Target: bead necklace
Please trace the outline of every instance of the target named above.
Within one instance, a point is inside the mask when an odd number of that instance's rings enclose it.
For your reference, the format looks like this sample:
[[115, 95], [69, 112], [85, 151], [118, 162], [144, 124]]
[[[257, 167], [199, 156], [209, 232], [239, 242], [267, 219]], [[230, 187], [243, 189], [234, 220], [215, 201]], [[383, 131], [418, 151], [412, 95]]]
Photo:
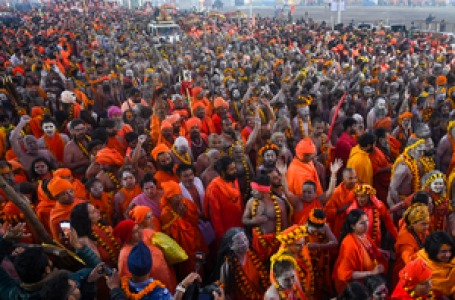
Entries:
[[[282, 290], [280, 286], [276, 281], [274, 284], [276, 289], [277, 289], [281, 299], [287, 300], [288, 299], [288, 295], [283, 291]], [[294, 284], [293, 289], [296, 299], [301, 299], [299, 294], [298, 291], [297, 286], [298, 285]]]
[[122, 290], [124, 291], [127, 298], [131, 300], [139, 300], [145, 297], [151, 293], [157, 286], [162, 288], [166, 288], [165, 287], [160, 281], [156, 280], [154, 280], [147, 285], [142, 291], [138, 293], [134, 293], [130, 292], [129, 286], [129, 282], [132, 276], [130, 275], [123, 278], [122, 277], [121, 284]]
[[426, 298], [419, 296], [418, 297], [414, 291], [409, 291], [409, 289], [408, 287], [404, 287], [404, 290], [414, 299], [418, 300], [431, 299], [431, 300], [436, 299], [433, 291], [430, 291], [430, 292]]
[[[271, 194], [271, 198], [273, 201], [275, 210], [276, 218], [276, 228], [275, 232], [277, 236], [281, 231], [281, 212], [276, 199], [275, 195]], [[255, 227], [255, 228], [258, 234], [258, 238], [262, 247], [267, 248], [272, 248], [278, 245], [280, 242], [275, 238], [272, 244], [269, 244], [263, 239], [261, 230], [259, 226]], [[253, 219], [254, 219], [257, 213], [257, 208], [259, 203], [259, 199], [255, 199], [254, 202], [252, 211], [252, 215]]]
[[[304, 139], [308, 137], [309, 136], [305, 134], [303, 123], [302, 117], [299, 115], [298, 114], [299, 126], [300, 131], [301, 135], [301, 138]], [[308, 121], [308, 133], [311, 134], [312, 132], [311, 124], [311, 120], [309, 118]]]
[[[90, 158], [90, 155], [87, 150], [83, 145], [81, 142], [76, 139], [75, 138], [76, 143], [83, 153], [87, 158]], [[91, 141], [91, 138], [87, 135], [86, 134], [85, 138], [87, 141]]]
[[92, 231], [92, 235], [96, 238], [98, 243], [109, 253], [111, 260], [113, 263], [117, 264], [118, 260], [118, 254], [120, 250], [120, 246], [117, 243], [115, 239], [112, 235], [108, 228], [107, 228], [99, 222], [96, 226], [105, 232], [106, 234], [112, 242], [114, 246], [116, 251], [114, 253], [114, 250], [108, 247], [108, 246], [103, 240], [96, 232]]

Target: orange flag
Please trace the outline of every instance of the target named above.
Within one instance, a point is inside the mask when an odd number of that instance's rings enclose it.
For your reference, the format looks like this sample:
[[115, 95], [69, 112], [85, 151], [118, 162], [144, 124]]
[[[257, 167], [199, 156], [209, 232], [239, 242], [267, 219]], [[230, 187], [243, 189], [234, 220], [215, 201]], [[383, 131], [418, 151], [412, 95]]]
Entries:
[[295, 11], [295, 5], [293, 4], [291, 9], [291, 13], [294, 13]]

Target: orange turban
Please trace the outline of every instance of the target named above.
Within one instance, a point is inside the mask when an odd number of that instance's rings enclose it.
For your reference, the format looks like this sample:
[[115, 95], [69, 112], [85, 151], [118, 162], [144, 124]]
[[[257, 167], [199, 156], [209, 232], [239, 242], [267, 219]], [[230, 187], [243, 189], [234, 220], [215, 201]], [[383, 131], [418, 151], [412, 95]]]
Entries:
[[68, 176], [72, 177], [72, 172], [67, 168], [60, 168], [56, 170], [53, 174], [54, 177], [68, 177]]
[[55, 197], [69, 189], [73, 189], [73, 185], [67, 180], [60, 177], [55, 177], [49, 182], [48, 186], [48, 190], [52, 195], [55, 199]]
[[422, 282], [429, 280], [432, 276], [432, 272], [427, 265], [427, 263], [420, 259], [418, 259], [408, 263], [399, 273], [400, 281], [403, 285], [403, 287], [407, 288], [410, 290], [414, 289], [416, 285]]
[[198, 125], [200, 129], [201, 125], [201, 122], [199, 118], [195, 117], [191, 118], [186, 121], [186, 127], [188, 132], [192, 127], [193, 127], [197, 125]]
[[152, 156], [156, 163], [158, 160], [158, 155], [164, 152], [170, 152], [170, 150], [167, 146], [163, 144], [158, 144], [152, 151]]
[[171, 128], [171, 129], [173, 128], [170, 122], [166, 120], [163, 120], [161, 124], [160, 131], [161, 131], [166, 128]]
[[217, 108], [226, 105], [224, 106], [228, 106], [226, 107], [229, 108], [229, 104], [222, 98], [221, 97], [217, 97], [214, 101], [214, 106], [216, 110]]
[[205, 108], [204, 104], [200, 101], [201, 102], [198, 102], [192, 106], [192, 112], [193, 112], [199, 107], [203, 107], [205, 110]]
[[180, 115], [178, 116], [186, 117], [188, 116], [188, 112], [186, 110], [182, 109], [180, 110], [175, 110], [174, 113]]
[[138, 224], [141, 224], [144, 220], [147, 213], [152, 210], [149, 207], [145, 206], [136, 206], [129, 212], [129, 216]]
[[173, 114], [169, 116], [167, 116], [165, 120], [169, 122], [169, 123], [173, 125], [176, 122], [180, 119], [180, 115], [178, 114]]
[[445, 76], [441, 75], [442, 76], [437, 77], [436, 84], [440, 86], [443, 85], [445, 85], [447, 82], [447, 80]]
[[193, 96], [196, 97], [197, 95], [198, 94], [202, 91], [204, 90], [200, 87], [194, 87], [192, 93], [193, 91]]
[[301, 159], [303, 158], [305, 154], [311, 154], [315, 153], [316, 149], [315, 145], [314, 144], [310, 138], [307, 138], [302, 140], [297, 144], [296, 149], [296, 153], [297, 157]]
[[390, 117], [386, 117], [378, 121], [374, 124], [373, 128], [376, 129], [381, 127], [387, 129], [389, 131], [391, 131], [392, 127], [392, 121]]
[[38, 107], [36, 106], [32, 108], [31, 115], [34, 119], [35, 118], [39, 116], [42, 116], [43, 115], [43, 111], [41, 107]]
[[403, 114], [399, 115], [399, 124], [401, 125], [403, 119], [406, 118], [412, 118], [413, 116], [413, 114], [409, 112], [404, 112]]
[[168, 199], [173, 196], [178, 195], [183, 193], [179, 184], [173, 181], [169, 181], [167, 182], [162, 183], [162, 187], [164, 192], [164, 198], [167, 199]]
[[119, 154], [117, 150], [109, 148], [105, 148], [97, 152], [96, 158], [96, 162], [99, 163], [103, 164], [120, 166], [124, 164], [124, 159], [121, 154]]

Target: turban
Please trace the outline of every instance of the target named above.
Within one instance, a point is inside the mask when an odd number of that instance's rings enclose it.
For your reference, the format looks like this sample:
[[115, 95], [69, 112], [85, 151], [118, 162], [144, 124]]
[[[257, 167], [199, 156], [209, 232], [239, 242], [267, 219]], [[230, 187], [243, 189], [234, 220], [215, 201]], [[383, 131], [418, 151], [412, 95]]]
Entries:
[[224, 98], [219, 97], [214, 100], [214, 106], [216, 110], [219, 107], [223, 106], [227, 106], [228, 109], [229, 107], [228, 103], [223, 99]]
[[54, 177], [72, 177], [72, 172], [67, 168], [60, 168], [56, 170], [53, 174]]
[[176, 122], [180, 119], [180, 115], [178, 114], [173, 114], [169, 116], [167, 116], [165, 120], [169, 122], [169, 123], [173, 125]]
[[164, 130], [165, 128], [169, 128], [173, 129], [173, 128], [170, 122], [166, 120], [163, 120], [161, 124], [160, 131]]
[[132, 249], [128, 256], [127, 263], [129, 272], [133, 275], [138, 276], [143, 276], [148, 275], [152, 268], [152, 258], [150, 250], [141, 240]]
[[76, 101], [76, 94], [75, 96], [74, 92], [68, 91], [63, 91], [61, 95], [61, 102], [63, 103], [74, 104]]
[[199, 118], [195, 117], [191, 118], [186, 121], [186, 127], [188, 132], [192, 127], [193, 127], [197, 125], [198, 125], [200, 129], [201, 125], [201, 122]]
[[169, 198], [176, 195], [182, 194], [182, 192], [181, 188], [179, 184], [173, 181], [169, 181], [164, 183], [163, 182], [162, 186], [164, 193], [164, 198], [168, 199]]
[[133, 220], [139, 224], [141, 224], [144, 220], [146, 215], [151, 209], [147, 206], [135, 206], [129, 213], [129, 215]]
[[158, 155], [164, 152], [170, 152], [170, 150], [167, 146], [163, 144], [158, 144], [152, 151], [152, 156], [156, 163], [158, 160]]
[[132, 220], [124, 220], [119, 223], [114, 229], [114, 236], [117, 238], [121, 239], [123, 243], [129, 242], [130, 239], [132, 234], [133, 229], [136, 224], [136, 222]]
[[193, 89], [193, 94], [192, 92], [193, 97], [196, 97], [197, 95], [198, 94], [202, 91], [204, 90], [200, 87], [196, 87], [194, 88]]
[[203, 103], [202, 102], [198, 102], [192, 106], [192, 112], [193, 112], [199, 107], [203, 107], [205, 110], [205, 107]]
[[404, 112], [403, 114], [399, 115], [399, 124], [401, 125], [403, 119], [406, 118], [412, 118], [413, 116], [413, 114], [409, 112]]
[[445, 76], [442, 75], [438, 77], [437, 76], [436, 83], [438, 86], [445, 85], [447, 82], [447, 80]]
[[54, 177], [50, 182], [48, 185], [48, 190], [54, 198], [60, 194], [64, 192], [69, 189], [73, 189], [73, 185], [67, 180], [60, 177]]
[[315, 145], [314, 144], [310, 138], [307, 138], [302, 140], [297, 144], [296, 149], [296, 154], [298, 158], [303, 159], [304, 155], [307, 154], [311, 154], [315, 153], [316, 149]]
[[411, 206], [404, 212], [403, 217], [403, 218], [408, 226], [412, 225], [418, 222], [430, 217], [429, 211], [427, 206], [424, 204], [420, 203], [416, 203]]
[[109, 148], [105, 148], [97, 152], [96, 158], [96, 162], [99, 163], [103, 164], [120, 166], [124, 164], [124, 159], [121, 154], [118, 153], [117, 150]]
[[22, 69], [23, 68], [17, 67], [13, 69], [13, 74], [15, 77], [16, 73], [20, 73], [23, 77], [25, 73], [26, 72]]
[[178, 114], [179, 116], [186, 117], [188, 116], [188, 112], [184, 109], [179, 109], [181, 110], [176, 110], [175, 109], [174, 114]]
[[40, 116], [42, 116], [43, 115], [43, 111], [41, 107], [38, 107], [36, 106], [32, 108], [31, 115], [34, 118]]
[[376, 122], [373, 127], [375, 129], [380, 128], [384, 128], [388, 130], [389, 131], [391, 131], [392, 127], [392, 121], [390, 117], [386, 117]]
[[122, 114], [122, 110], [119, 107], [115, 106], [111, 106], [108, 110], [108, 117], [110, 120], [113, 115]]
[[432, 276], [432, 272], [427, 265], [427, 263], [420, 259], [417, 259], [406, 264], [404, 268], [399, 272], [400, 281], [404, 288], [408, 288], [408, 290], [414, 289], [416, 285], [422, 282], [429, 280]]

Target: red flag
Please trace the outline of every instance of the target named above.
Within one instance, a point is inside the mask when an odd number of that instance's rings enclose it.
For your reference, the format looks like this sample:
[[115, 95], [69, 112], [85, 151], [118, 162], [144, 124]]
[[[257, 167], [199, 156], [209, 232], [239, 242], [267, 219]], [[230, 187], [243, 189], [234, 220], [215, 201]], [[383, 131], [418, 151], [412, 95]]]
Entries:
[[295, 11], [295, 5], [293, 4], [291, 9], [291, 13], [294, 13]]

